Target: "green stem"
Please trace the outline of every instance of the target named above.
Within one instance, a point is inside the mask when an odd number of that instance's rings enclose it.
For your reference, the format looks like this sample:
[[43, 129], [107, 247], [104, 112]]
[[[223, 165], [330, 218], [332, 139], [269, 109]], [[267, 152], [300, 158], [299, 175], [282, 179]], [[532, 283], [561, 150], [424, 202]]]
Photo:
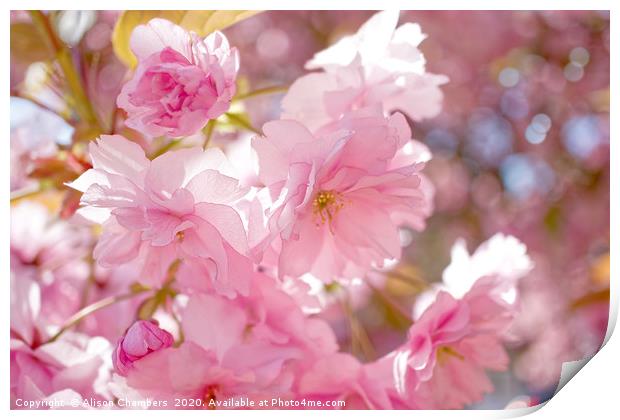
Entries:
[[177, 140], [172, 140], [155, 151], [150, 157], [151, 161], [152, 160], [168, 151], [181, 142], [181, 139], [175, 139]]
[[208, 147], [214, 131], [215, 127], [217, 123], [217, 120], [213, 119], [207, 123], [207, 124], [205, 128], [204, 127], [205, 140], [203, 144], [203, 148], [205, 151]]
[[290, 86], [286, 85], [280, 86], [273, 86], [259, 89], [235, 96], [234, 100], [243, 100], [259, 96], [286, 92]]
[[30, 10], [31, 19], [48, 42], [55, 54], [59, 65], [64, 75], [73, 99], [75, 103], [75, 109], [81, 120], [93, 126], [101, 133], [101, 128], [96, 115], [83, 87], [81, 78], [78, 73], [74, 65], [70, 50], [58, 37], [49, 21], [48, 17], [42, 12], [38, 10]]
[[241, 118], [237, 115], [233, 113], [225, 113], [224, 115], [233, 123], [238, 126], [244, 128], [257, 134], [262, 135], [262, 132], [254, 127], [249, 123], [242, 118]]

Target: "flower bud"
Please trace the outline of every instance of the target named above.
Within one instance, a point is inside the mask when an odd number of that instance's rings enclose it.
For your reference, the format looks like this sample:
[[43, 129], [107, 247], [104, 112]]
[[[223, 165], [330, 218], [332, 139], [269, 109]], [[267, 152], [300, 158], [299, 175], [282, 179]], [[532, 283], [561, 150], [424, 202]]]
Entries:
[[174, 341], [173, 336], [168, 332], [158, 327], [157, 321], [153, 320], [148, 321], [140, 320], [129, 327], [124, 336], [119, 340], [118, 344], [113, 353], [113, 362], [115, 370], [120, 374], [124, 376], [128, 373], [134, 362], [144, 357], [153, 352], [170, 347]]

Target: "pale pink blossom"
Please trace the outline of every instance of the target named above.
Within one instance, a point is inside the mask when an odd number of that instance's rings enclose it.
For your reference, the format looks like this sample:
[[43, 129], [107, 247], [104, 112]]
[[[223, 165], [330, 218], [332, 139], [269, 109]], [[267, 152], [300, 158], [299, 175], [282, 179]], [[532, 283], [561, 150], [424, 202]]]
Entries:
[[526, 246], [515, 237], [501, 233], [497, 233], [478, 247], [473, 254], [469, 255], [465, 241], [461, 238], [455, 242], [451, 250], [451, 263], [443, 270], [442, 282], [433, 284], [431, 288], [418, 297], [414, 309], [414, 317], [418, 317], [435, 298], [436, 294], [441, 290], [449, 292], [454, 298], [461, 298], [473, 288], [475, 284], [483, 278], [494, 298], [501, 300], [510, 305], [516, 304], [517, 299], [518, 281], [526, 276], [532, 269], [534, 265], [527, 252]]
[[138, 59], [138, 65], [132, 78], [123, 88], [117, 100], [118, 105], [128, 113], [127, 126], [154, 137], [164, 135], [175, 137], [192, 135], [204, 127], [208, 120], [216, 118], [228, 110], [232, 98], [235, 92], [235, 82], [239, 64], [237, 49], [230, 47], [227, 38], [218, 30], [203, 39], [164, 19], [153, 19], [148, 24], [138, 26], [132, 33], [130, 41], [131, 49]]
[[307, 69], [320, 71], [303, 76], [295, 81], [282, 101], [283, 118], [301, 120], [310, 130], [315, 130], [339, 118], [348, 111], [379, 104], [386, 113], [399, 110], [415, 120], [433, 117], [440, 113], [443, 95], [438, 86], [447, 82], [447, 77], [428, 73], [425, 69], [425, 58], [417, 47], [425, 37], [418, 24], [406, 23], [397, 28], [399, 11], [385, 11], [373, 15], [354, 35], [346, 36], [330, 47], [318, 53], [306, 65]]
[[134, 362], [153, 352], [161, 350], [171, 346], [174, 342], [173, 336], [168, 331], [161, 329], [156, 321], [149, 321], [139, 320], [134, 323], [126, 332], [124, 336], [120, 339], [114, 351], [112, 358], [116, 371], [122, 375], [126, 375], [131, 368]]
[[485, 370], [503, 371], [508, 368], [508, 356], [502, 344], [504, 331], [509, 327], [514, 315], [514, 310], [503, 300], [494, 298], [493, 291], [495, 285], [484, 278], [476, 283], [471, 290], [458, 300], [445, 291], [441, 291], [437, 294], [436, 299], [413, 324], [409, 331], [407, 343], [394, 353], [394, 372], [397, 388], [404, 399], [412, 399], [419, 407], [429, 409], [456, 409], [480, 400], [485, 393], [492, 392], [493, 386]]
[[486, 370], [502, 371], [508, 368], [508, 356], [503, 346], [505, 334], [517, 313], [517, 281], [528, 273], [533, 265], [526, 251], [526, 247], [514, 237], [497, 234], [479, 247], [473, 255], [469, 256], [464, 241], [459, 240], [452, 249], [452, 261], [443, 274], [443, 281], [421, 296], [414, 309], [414, 323], [409, 330], [407, 343], [393, 354], [396, 387], [404, 399], [412, 399], [419, 407], [428, 409], [449, 408], [460, 408], [479, 400], [494, 389], [486, 374]]
[[151, 354], [137, 361], [129, 372], [125, 382], [126, 386], [118, 391], [118, 398], [125, 398], [129, 395], [145, 399], [154, 399], [167, 402], [167, 407], [173, 409], [183, 409], [174, 405], [174, 398], [185, 398], [204, 401], [190, 408], [212, 408], [209, 403], [241, 395], [244, 383], [252, 382], [250, 378], [237, 376], [230, 370], [220, 366], [213, 352], [206, 350], [202, 347], [192, 342], [187, 342], [176, 348], [172, 347]]
[[430, 156], [430, 152], [421, 144], [411, 140], [411, 133], [405, 118], [399, 113], [385, 119], [376, 109], [365, 109], [347, 115], [337, 124], [314, 136], [302, 123], [291, 120], [270, 121], [263, 128], [266, 137], [254, 138], [253, 146], [258, 155], [260, 168], [259, 177], [270, 191], [273, 202], [270, 208], [268, 227], [271, 235], [278, 235], [281, 240], [277, 274], [298, 277], [308, 272], [326, 282], [330, 282], [334, 276], [359, 277], [371, 266], [383, 266], [385, 260], [399, 258], [401, 251], [398, 226], [406, 224], [416, 229], [422, 229], [431, 210], [432, 187], [419, 173]]
[[36, 282], [40, 289], [41, 299], [48, 303], [41, 308], [39, 318], [49, 324], [60, 324], [80, 308], [81, 291], [88, 279], [89, 268], [85, 258], [91, 250], [92, 238], [90, 230], [82, 226], [76, 226], [55, 216], [42, 204], [32, 201], [23, 201], [11, 208], [11, 226], [10, 239], [11, 261], [11, 276], [18, 283]]
[[104, 136], [90, 145], [90, 156], [94, 166], [69, 185], [82, 192], [80, 215], [95, 222], [103, 223], [103, 232], [94, 250], [94, 258], [104, 267], [114, 267], [129, 263], [140, 268], [140, 281], [158, 286], [165, 280], [172, 264], [178, 259], [182, 261], [179, 271], [179, 283], [190, 289], [215, 290], [233, 298], [237, 293], [248, 294], [252, 263], [246, 256], [249, 251], [243, 222], [232, 204], [245, 193], [232, 176], [225, 157], [219, 149], [188, 148], [165, 153], [152, 161], [148, 160], [140, 147], [120, 136]]
[[108, 395], [107, 384], [109, 377], [109, 370], [106, 365], [111, 351], [110, 343], [102, 337], [93, 337], [68, 331], [55, 341], [49, 341], [50, 335], [57, 329], [41, 319], [42, 300], [40, 288], [38, 283], [26, 277], [17, 278], [12, 275], [10, 292], [11, 297], [10, 336], [10, 399], [12, 408], [22, 408], [16, 400], [39, 402], [59, 391], [71, 390], [86, 398], [91, 397], [98, 400], [106, 399]]
[[34, 182], [28, 177], [40, 161], [54, 157], [58, 151], [58, 143], [67, 141], [73, 133], [73, 128], [59, 116], [27, 100], [11, 96], [11, 108], [10, 159], [10, 180], [11, 190], [28, 187]]
[[24, 264], [35, 265], [42, 270], [53, 271], [58, 268], [69, 264], [73, 264], [88, 253], [88, 246], [91, 241], [89, 231], [82, 227], [73, 225], [55, 216], [41, 203], [34, 201], [23, 201], [11, 208], [11, 224], [10, 241], [11, 253], [14, 259]]
[[18, 339], [11, 339], [10, 348], [11, 404], [12, 408], [21, 408], [16, 403], [17, 399], [35, 402], [40, 401], [59, 391], [71, 390], [85, 398], [92, 398], [99, 401], [108, 400], [109, 395], [107, 385], [109, 378], [109, 370], [106, 365], [106, 361], [109, 357], [111, 349], [108, 341], [100, 337], [91, 337], [75, 333], [66, 333], [59, 340], [33, 347]]
[[[334, 353], [318, 360], [306, 371], [299, 381], [298, 390], [299, 398], [307, 398], [313, 401], [330, 402], [332, 409], [395, 409], [390, 394], [390, 383], [383, 381], [383, 376], [375, 369], [379, 366], [377, 363], [364, 365], [353, 356], [345, 353]], [[344, 405], [334, 405], [333, 401], [341, 401]], [[391, 373], [388, 366], [387, 373]]]
[[31, 273], [33, 272], [25, 271], [19, 276], [15, 274], [12, 269], [10, 281], [10, 300], [11, 304], [10, 313], [10, 334], [11, 338], [19, 339], [30, 346], [37, 347], [46, 337], [45, 328], [46, 326], [40, 316], [41, 308], [41, 294], [40, 287], [36, 281], [36, 276]]

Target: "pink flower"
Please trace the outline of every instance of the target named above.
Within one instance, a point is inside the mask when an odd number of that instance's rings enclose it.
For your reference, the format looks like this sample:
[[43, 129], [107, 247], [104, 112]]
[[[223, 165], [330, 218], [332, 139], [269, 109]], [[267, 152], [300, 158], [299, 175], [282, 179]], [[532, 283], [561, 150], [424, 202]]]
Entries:
[[361, 409], [394, 409], [389, 393], [389, 388], [376, 371], [377, 364], [364, 365], [351, 355], [344, 353], [334, 353], [318, 360], [315, 364], [310, 367], [301, 378], [298, 387], [299, 396], [307, 398], [313, 401], [340, 401], [345, 402], [343, 406], [332, 405], [331, 408]]
[[11, 303], [10, 312], [10, 333], [11, 337], [19, 340], [32, 347], [36, 347], [46, 338], [43, 333], [44, 330], [40, 316], [41, 306], [41, 293], [39, 285], [36, 281], [36, 276], [29, 270], [21, 270], [16, 273], [12, 270], [10, 281], [10, 299]]
[[456, 298], [462, 298], [477, 285], [476, 290], [482, 290], [482, 283], [486, 284], [485, 289], [496, 301], [502, 301], [508, 306], [514, 306], [517, 300], [517, 282], [528, 274], [533, 269], [533, 263], [528, 255], [526, 246], [516, 238], [502, 233], [497, 233], [479, 246], [473, 254], [469, 255], [465, 242], [462, 238], [455, 242], [451, 250], [451, 262], [445, 269], [442, 276], [442, 282], [433, 284], [430, 290], [422, 294], [417, 298], [413, 316], [417, 318], [434, 300], [439, 291], [446, 291]]
[[214, 290], [233, 298], [238, 293], [247, 294], [252, 270], [252, 262], [245, 256], [249, 253], [246, 235], [241, 218], [232, 204], [244, 194], [236, 179], [232, 178], [229, 166], [223, 153], [217, 149], [188, 148], [165, 153], [152, 161], [148, 160], [140, 147], [120, 136], [103, 136], [96, 142], [91, 143], [89, 152], [94, 166], [69, 185], [84, 193], [78, 214], [92, 221], [103, 223], [103, 232], [94, 250], [94, 257], [104, 267], [114, 267], [129, 263], [139, 268], [142, 281], [158, 286], [164, 281], [171, 266], [177, 259], [181, 260], [178, 283], [193, 289]]
[[70, 332], [65, 333], [56, 341], [48, 342], [47, 325], [41, 320], [40, 313], [42, 306], [40, 287], [35, 281], [24, 275], [17, 278], [12, 272], [10, 290], [11, 305], [10, 328], [10, 396], [12, 408], [22, 408], [24, 403], [18, 404], [17, 400], [37, 402], [64, 390], [71, 390], [83, 397], [90, 397], [100, 400], [106, 397], [106, 382], [109, 378], [109, 370], [105, 368], [105, 361], [109, 356], [111, 349], [108, 341], [100, 337], [91, 337], [81, 334]]
[[252, 282], [252, 289], [249, 296], [228, 299], [212, 294], [192, 294], [182, 312], [183, 344], [177, 348], [169, 348], [154, 353], [135, 362], [127, 377], [127, 385], [142, 396], [167, 400], [176, 397], [199, 398], [207, 403], [236, 397], [269, 398], [280, 395], [292, 396], [295, 379], [308, 369], [318, 359], [337, 350], [334, 334], [326, 323], [318, 319], [306, 318], [292, 298], [280, 290], [275, 280], [258, 273]]
[[299, 122], [290, 120], [268, 122], [263, 128], [266, 137], [254, 139], [253, 146], [258, 155], [260, 168], [259, 177], [268, 188], [273, 199], [268, 224], [271, 235], [279, 235], [281, 242], [278, 275], [297, 277], [309, 272], [328, 283], [335, 276], [353, 277], [362, 275], [371, 266], [382, 266], [385, 259], [399, 258], [401, 250], [398, 227], [404, 223], [421, 230], [431, 210], [431, 187], [419, 172], [431, 155], [422, 144], [410, 140], [411, 133], [404, 117], [399, 113], [385, 119], [377, 110], [364, 109], [347, 115], [339, 123], [327, 128], [316, 136]]
[[[76, 333], [68, 332], [54, 342], [43, 344], [35, 348], [31, 347], [22, 341], [12, 338], [10, 342], [10, 377], [11, 387], [10, 392], [11, 404], [12, 408], [23, 408], [23, 401], [40, 401], [64, 391], [71, 391], [83, 398], [91, 398], [97, 401], [108, 400], [107, 384], [110, 374], [104, 360], [109, 359], [111, 349], [108, 341], [100, 337], [91, 337]], [[22, 400], [18, 405], [17, 399]]]
[[445, 292], [440, 292], [435, 301], [410, 328], [407, 343], [394, 353], [394, 372], [397, 389], [405, 399], [410, 399], [423, 409], [455, 409], [480, 400], [484, 394], [492, 391], [494, 387], [484, 371], [489, 370], [501, 371], [507, 369], [509, 360], [503, 347], [501, 335], [509, 325], [505, 322], [496, 322], [497, 319], [505, 320], [507, 308], [475, 289], [461, 300], [457, 300]]
[[41, 299], [47, 303], [40, 308], [39, 320], [51, 324], [60, 324], [80, 308], [81, 291], [88, 279], [89, 269], [85, 258], [89, 253], [93, 242], [90, 230], [82, 226], [76, 226], [55, 216], [45, 206], [34, 201], [23, 201], [11, 208], [11, 230], [10, 234], [11, 260], [11, 276], [22, 287], [30, 281], [37, 282], [40, 287]]
[[134, 362], [156, 351], [164, 349], [173, 345], [174, 341], [173, 336], [168, 332], [159, 328], [157, 321], [147, 321], [139, 320], [134, 323], [126, 332], [124, 336], [120, 339], [113, 353], [113, 363], [117, 372], [122, 375], [126, 375], [133, 365]]
[[154, 353], [135, 362], [133, 368], [128, 372], [125, 388], [116, 393], [118, 398], [127, 398], [131, 395], [135, 398], [154, 399], [168, 402], [167, 408], [175, 409], [174, 398], [187, 398], [197, 400], [202, 400], [204, 405], [194, 405], [194, 408], [217, 408], [211, 405], [218, 400], [225, 400], [226, 398], [243, 395], [242, 387], [250, 380], [246, 377], [238, 377], [229, 369], [221, 367], [212, 351], [208, 351], [193, 342], [187, 342], [176, 348], [170, 347]]
[[319, 69], [323, 71], [303, 76], [295, 81], [282, 101], [283, 118], [304, 121], [307, 127], [313, 131], [332, 121], [337, 120], [348, 111], [378, 104], [387, 114], [398, 109], [415, 120], [434, 117], [440, 112], [443, 96], [439, 86], [448, 80], [445, 76], [426, 73], [425, 60], [417, 45], [425, 38], [418, 24], [408, 23], [396, 28], [399, 11], [384, 11], [376, 14], [360, 28], [356, 34], [345, 37], [330, 47], [318, 53], [306, 65], [306, 69]]
[[508, 368], [508, 356], [502, 345], [506, 331], [516, 316], [517, 281], [531, 271], [532, 263], [526, 252], [526, 247], [514, 237], [497, 234], [481, 245], [470, 257], [463, 240], [457, 241], [452, 249], [452, 261], [443, 274], [443, 282], [419, 297], [414, 310], [416, 320], [409, 331], [407, 343], [388, 357], [393, 358], [396, 388], [405, 400], [412, 400], [419, 408], [434, 409], [447, 409], [460, 408], [481, 399], [484, 394], [494, 389], [484, 370], [502, 371]]
[[130, 42], [131, 48], [138, 59], [138, 66], [133, 77], [123, 88], [116, 103], [129, 114], [126, 125], [154, 137], [164, 135], [175, 137], [192, 135], [204, 127], [208, 120], [216, 118], [228, 109], [235, 90], [235, 81], [239, 65], [238, 50], [230, 47], [226, 38], [222, 33], [217, 31], [202, 40], [194, 33], [188, 33], [182, 28], [166, 20], [153, 18], [148, 24], [139, 26], [133, 31]]

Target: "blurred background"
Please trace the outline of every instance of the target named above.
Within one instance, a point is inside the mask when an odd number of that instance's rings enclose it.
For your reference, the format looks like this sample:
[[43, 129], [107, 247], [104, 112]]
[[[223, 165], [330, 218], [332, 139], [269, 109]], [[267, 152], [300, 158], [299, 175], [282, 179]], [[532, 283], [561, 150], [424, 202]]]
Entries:
[[[344, 349], [367, 361], [391, 351], [402, 340], [408, 326], [400, 311], [409, 307], [428, 284], [439, 280], [450, 259], [450, 249], [457, 238], [466, 238], [470, 252], [498, 231], [514, 235], [526, 244], [536, 267], [520, 284], [522, 312], [507, 338], [512, 360], [511, 371], [493, 376], [497, 391], [475, 407], [502, 408], [520, 394], [529, 403], [547, 400], [556, 388], [563, 362], [582, 358], [598, 351], [607, 328], [609, 293], [609, 13], [592, 11], [514, 12], [506, 11], [401, 11], [401, 22], [417, 22], [428, 36], [421, 46], [430, 72], [448, 75], [442, 114], [433, 119], [411, 124], [415, 138], [430, 147], [434, 156], [425, 171], [436, 187], [435, 210], [424, 232], [402, 231], [405, 259], [379, 280], [366, 279], [378, 287], [349, 286], [346, 305], [332, 303], [329, 296], [340, 296], [336, 287], [327, 289], [323, 315], [331, 321]], [[65, 191], [41, 191], [40, 185], [58, 186], [82, 172], [85, 163], [63, 155], [69, 144], [93, 137], [93, 127], [77, 120], [49, 56], [26, 12], [11, 12], [11, 191], [20, 192], [21, 201], [35, 198], [52, 209], [53, 217], [71, 214], [77, 199]], [[305, 73], [304, 64], [314, 54], [360, 26], [374, 12], [334, 11], [278, 11], [261, 13], [224, 30], [232, 44], [241, 50], [241, 87], [247, 90], [286, 85]], [[70, 46], [96, 113], [113, 131], [136, 137], [122, 123], [114, 102], [128, 71], [111, 50], [110, 38], [119, 12], [107, 11], [53, 16], [60, 38]], [[279, 116], [282, 93], [255, 97], [245, 102], [248, 119], [255, 128]], [[248, 135], [232, 131], [216, 135], [216, 144], [225, 148]], [[30, 192], [34, 181], [39, 187]]]

